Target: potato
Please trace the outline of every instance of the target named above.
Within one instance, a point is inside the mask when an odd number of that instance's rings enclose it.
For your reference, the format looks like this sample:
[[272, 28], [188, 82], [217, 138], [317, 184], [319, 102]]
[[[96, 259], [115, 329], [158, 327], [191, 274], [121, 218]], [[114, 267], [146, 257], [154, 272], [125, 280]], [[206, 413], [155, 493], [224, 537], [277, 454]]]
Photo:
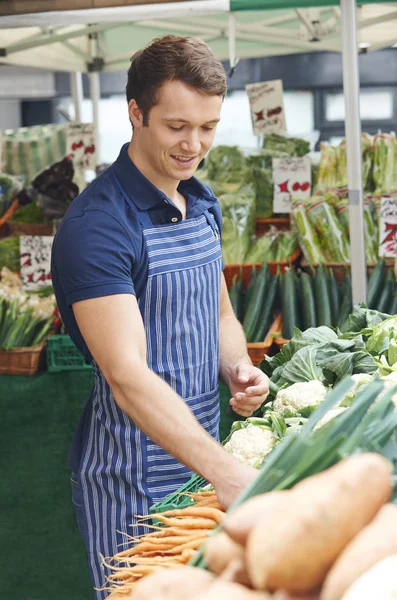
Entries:
[[233, 581], [243, 584], [248, 585], [249, 581], [245, 568], [244, 561], [244, 552], [242, 546], [235, 543], [226, 533], [222, 532], [209, 537], [204, 546], [204, 558], [207, 565], [212, 572], [218, 575], [222, 574], [232, 563], [241, 566], [236, 571], [233, 577]]
[[285, 501], [289, 498], [290, 491], [277, 491], [259, 495], [248, 500], [234, 510], [231, 514], [226, 516], [221, 523], [222, 527], [232, 540], [245, 547], [251, 529], [262, 521], [267, 519], [274, 507]]
[[343, 596], [342, 600], [394, 600], [397, 596], [397, 555], [393, 555], [385, 558], [374, 566], [356, 581]]
[[372, 519], [391, 496], [392, 486], [390, 463], [383, 456], [373, 453], [366, 453], [353, 456], [339, 463], [322, 474], [305, 480], [290, 492], [288, 505], [282, 503], [269, 512], [267, 519], [262, 520], [249, 534], [246, 550], [246, 564], [249, 577], [254, 589], [284, 589], [295, 594], [315, 591], [320, 587], [335, 560], [347, 545]]
[[320, 598], [322, 600], [339, 600], [352, 585], [357, 580], [366, 572], [383, 559], [397, 553], [397, 505], [386, 504], [375, 517], [347, 546], [338, 558], [325, 579]]
[[[263, 592], [252, 591], [241, 585], [234, 583], [225, 582], [220, 579], [218, 579], [203, 592], [201, 592], [196, 596], [191, 597], [189, 600], [272, 600], [271, 597], [267, 593]], [[185, 595], [186, 600], [189, 598]]]
[[185, 600], [190, 597], [199, 590], [205, 591], [211, 584], [214, 580], [214, 576], [207, 571], [192, 567], [187, 566], [182, 568], [161, 570], [145, 577], [141, 580], [137, 584], [130, 598], [134, 600]]

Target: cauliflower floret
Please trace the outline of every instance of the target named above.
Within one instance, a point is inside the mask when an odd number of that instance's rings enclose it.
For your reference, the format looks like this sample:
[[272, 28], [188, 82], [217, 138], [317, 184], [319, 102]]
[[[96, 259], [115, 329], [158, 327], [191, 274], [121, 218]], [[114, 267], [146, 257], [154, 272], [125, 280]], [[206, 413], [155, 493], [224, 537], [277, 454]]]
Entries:
[[327, 424], [330, 421], [348, 409], [345, 407], [337, 407], [339, 408], [334, 408], [329, 410], [324, 416], [317, 424], [314, 429], [315, 430], [316, 430]]
[[241, 462], [258, 468], [263, 462], [265, 457], [273, 448], [277, 441], [270, 430], [264, 429], [253, 425], [246, 428], [235, 431], [228, 442], [224, 446], [225, 450]]
[[[396, 385], [397, 385], [397, 371], [393, 371], [393, 372], [386, 376], [380, 378], [384, 383], [384, 387], [382, 391], [379, 395], [377, 399], [378, 402], [386, 392], [391, 388]], [[397, 393], [393, 395], [392, 400], [397, 410]]]
[[314, 380], [312, 381], [295, 383], [289, 387], [279, 391], [275, 399], [273, 407], [275, 411], [281, 412], [286, 409], [295, 412], [307, 407], [318, 406], [324, 398], [327, 393], [327, 390], [323, 384], [318, 380]]
[[344, 397], [340, 404], [346, 407], [350, 406], [355, 397], [359, 394], [366, 385], [372, 381], [373, 377], [372, 375], [361, 373], [363, 374], [355, 374], [350, 377], [354, 382], [354, 384], [350, 391]]

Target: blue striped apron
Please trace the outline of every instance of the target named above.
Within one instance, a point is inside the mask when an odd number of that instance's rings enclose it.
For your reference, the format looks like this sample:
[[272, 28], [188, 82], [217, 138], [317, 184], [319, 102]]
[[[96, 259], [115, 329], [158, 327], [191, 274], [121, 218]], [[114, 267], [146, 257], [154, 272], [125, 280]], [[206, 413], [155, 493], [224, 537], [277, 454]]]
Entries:
[[[153, 226], [147, 213], [141, 210], [139, 214], [149, 258], [147, 282], [138, 300], [147, 338], [147, 362], [149, 367], [171, 386], [185, 401], [201, 425], [215, 438], [219, 438], [219, 322], [220, 310], [221, 252], [219, 233], [214, 217], [209, 211], [197, 218], [192, 218], [173, 224]], [[90, 569], [95, 588], [103, 586], [106, 573], [102, 566], [101, 555], [108, 558], [129, 545], [127, 537], [145, 532], [141, 526], [134, 525], [135, 515], [145, 515], [149, 513], [150, 506], [176, 490], [190, 478], [192, 472], [146, 436], [116, 404], [110, 388], [98, 366], [94, 363], [95, 383], [88, 409], [89, 413], [84, 448], [76, 483], [80, 486], [84, 517], [83, 534], [87, 548]], [[97, 592], [97, 600], [107, 597], [107, 592]]]

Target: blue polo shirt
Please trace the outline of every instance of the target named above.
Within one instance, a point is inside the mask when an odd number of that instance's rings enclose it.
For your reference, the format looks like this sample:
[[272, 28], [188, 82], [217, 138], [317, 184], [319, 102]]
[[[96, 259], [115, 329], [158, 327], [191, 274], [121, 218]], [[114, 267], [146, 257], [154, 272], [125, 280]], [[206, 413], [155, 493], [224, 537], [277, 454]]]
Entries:
[[[62, 319], [71, 338], [88, 360], [92, 358], [77, 325], [72, 308], [73, 303], [92, 298], [125, 293], [140, 296], [147, 280], [148, 256], [141, 223], [138, 217], [139, 211], [146, 211], [153, 225], [159, 225], [182, 220], [181, 212], [169, 198], [144, 177], [128, 156], [128, 144], [124, 144], [117, 160], [76, 198], [68, 210], [55, 236], [52, 252], [52, 281]], [[201, 217], [208, 208], [212, 212], [221, 231], [221, 209], [212, 191], [194, 177], [180, 183], [178, 189], [187, 200], [187, 218]]]

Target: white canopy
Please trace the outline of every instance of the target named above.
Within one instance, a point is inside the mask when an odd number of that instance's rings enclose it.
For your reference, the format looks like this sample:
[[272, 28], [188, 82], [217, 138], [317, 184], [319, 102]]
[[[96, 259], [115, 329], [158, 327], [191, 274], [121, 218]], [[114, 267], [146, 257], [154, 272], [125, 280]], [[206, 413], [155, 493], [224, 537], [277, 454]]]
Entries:
[[[148, 43], [155, 37], [170, 33], [185, 35], [195, 35], [205, 40], [221, 60], [226, 60], [230, 57], [229, 40], [230, 21], [228, 12], [234, 7], [229, 0], [192, 0], [171, 3], [149, 4], [143, 3], [126, 7], [51, 12], [0, 17], [0, 63], [19, 65], [73, 72], [86, 72], [90, 70], [116, 71], [128, 69], [129, 59], [133, 52]], [[235, 26], [236, 56], [240, 58], [257, 57], [316, 51], [342, 51], [340, 13], [340, 7], [316, 8], [277, 10], [246, 10], [234, 12]], [[369, 51], [392, 46], [397, 40], [397, 3], [361, 5], [357, 10], [358, 26], [358, 42]], [[94, 66], [90, 66], [94, 57], [99, 59]], [[304, 0], [295, 4], [305, 4]]]

